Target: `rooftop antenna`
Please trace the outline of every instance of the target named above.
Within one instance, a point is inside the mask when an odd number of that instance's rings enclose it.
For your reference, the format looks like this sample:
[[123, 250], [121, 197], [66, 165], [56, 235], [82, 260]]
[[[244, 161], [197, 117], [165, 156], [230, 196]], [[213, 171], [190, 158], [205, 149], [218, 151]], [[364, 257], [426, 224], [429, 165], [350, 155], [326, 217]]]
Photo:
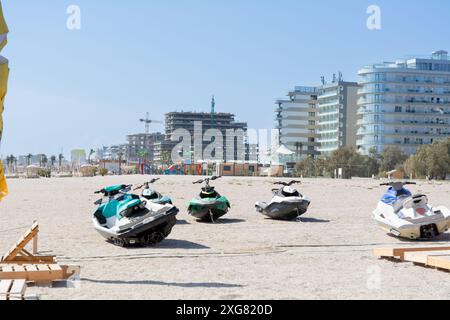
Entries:
[[148, 134], [150, 133], [150, 124], [155, 123], [159, 123], [161, 124], [163, 122], [149, 119], [150, 116], [148, 112], [147, 111], [146, 118], [144, 119], [140, 119], [140, 123], [141, 122], [145, 123], [145, 133]]
[[343, 80], [343, 74], [340, 70], [339, 72], [339, 82], [342, 82]]
[[337, 82], [336, 74], [334, 72], [333, 77], [333, 78], [332, 82], [335, 83]]
[[326, 84], [325, 77], [323, 76], [321, 76], [321, 81], [322, 85], [325, 85]]
[[215, 123], [215, 97], [213, 94], [211, 102], [211, 119], [213, 126]]

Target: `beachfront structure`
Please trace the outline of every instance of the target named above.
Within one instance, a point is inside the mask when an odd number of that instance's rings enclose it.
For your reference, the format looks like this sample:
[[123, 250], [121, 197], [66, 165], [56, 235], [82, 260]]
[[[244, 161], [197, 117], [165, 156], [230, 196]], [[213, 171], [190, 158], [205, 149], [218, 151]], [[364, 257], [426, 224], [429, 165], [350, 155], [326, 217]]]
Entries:
[[[287, 148], [295, 154], [290, 161], [296, 162], [308, 156], [314, 157], [318, 155], [319, 142], [318, 125], [319, 118], [318, 111], [318, 97], [320, 93], [320, 89], [316, 87], [297, 86], [294, 90], [288, 93], [288, 99], [276, 101], [276, 117], [279, 143]], [[282, 161], [286, 165], [289, 159]]]
[[[203, 151], [212, 141], [202, 141], [207, 130], [214, 129], [220, 131], [223, 137], [223, 161], [235, 161], [240, 159], [247, 154], [248, 147], [246, 147], [246, 142], [247, 122], [235, 122], [235, 115], [230, 113], [219, 113], [213, 112], [209, 113], [201, 112], [170, 112], [165, 115], [165, 140], [160, 142], [155, 145], [155, 152], [157, 158], [161, 160], [171, 154], [172, 150], [179, 141], [171, 141], [174, 133], [180, 129], [186, 130], [191, 136], [191, 150], [184, 150], [184, 157], [188, 152], [190, 160], [194, 162], [201, 160], [208, 160], [199, 155], [195, 156], [195, 144], [200, 142]], [[234, 145], [232, 154], [227, 154], [227, 143]], [[230, 135], [231, 131], [235, 135]]]
[[320, 137], [318, 140], [320, 144], [318, 150], [321, 154], [326, 156], [343, 147], [356, 147], [356, 140], [357, 106], [358, 84], [355, 82], [344, 82], [340, 75], [339, 79], [335, 79], [332, 83], [323, 85], [320, 89], [320, 94], [318, 97], [318, 113], [319, 117], [318, 126], [318, 133]]
[[362, 87], [359, 91], [358, 110], [358, 147], [363, 154], [368, 154], [370, 150], [381, 152], [388, 146], [398, 146], [406, 153], [410, 155], [415, 154], [419, 146], [450, 137], [450, 60], [446, 51], [436, 51], [429, 57], [421, 58], [417, 57], [409, 59], [366, 66], [359, 71], [359, 83]]
[[155, 161], [155, 144], [165, 139], [162, 133], [156, 132], [158, 133], [128, 135], [127, 139], [128, 142], [126, 150], [126, 158], [129, 163], [138, 163], [143, 160], [149, 161], [151, 162]]

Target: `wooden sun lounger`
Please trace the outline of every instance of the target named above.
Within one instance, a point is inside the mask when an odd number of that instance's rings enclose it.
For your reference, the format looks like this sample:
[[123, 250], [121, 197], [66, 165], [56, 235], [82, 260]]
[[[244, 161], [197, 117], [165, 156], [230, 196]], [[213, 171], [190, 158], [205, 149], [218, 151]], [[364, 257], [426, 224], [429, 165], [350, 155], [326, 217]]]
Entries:
[[450, 271], [450, 247], [413, 247], [409, 248], [386, 248], [374, 249], [374, 255], [380, 258], [385, 258], [397, 260], [407, 262], [411, 262], [415, 264], [433, 268], [442, 269], [440, 270]]
[[[56, 263], [55, 256], [40, 256], [36, 255], [38, 250], [38, 240], [39, 226], [36, 221], [31, 228], [20, 238], [16, 245], [15, 245], [0, 259], [0, 263], [3, 264], [51, 264]], [[33, 240], [33, 253], [31, 253], [24, 248]]]
[[28, 282], [33, 282], [37, 284], [50, 284], [55, 281], [67, 280], [74, 276], [79, 275], [80, 271], [80, 267], [62, 266], [55, 264], [31, 264], [29, 265], [0, 265], [0, 280], [16, 280], [23, 279]]

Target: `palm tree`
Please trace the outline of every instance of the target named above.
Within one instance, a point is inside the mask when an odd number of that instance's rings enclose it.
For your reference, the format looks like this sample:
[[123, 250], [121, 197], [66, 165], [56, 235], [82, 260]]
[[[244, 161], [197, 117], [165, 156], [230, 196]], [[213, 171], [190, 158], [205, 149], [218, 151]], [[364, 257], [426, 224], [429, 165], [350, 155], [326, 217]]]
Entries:
[[31, 160], [33, 156], [32, 154], [28, 154], [26, 157], [27, 161], [27, 166], [30, 166], [31, 164]]
[[7, 168], [10, 173], [11, 171], [11, 158], [12, 157], [8, 156], [6, 158], [6, 168]]
[[91, 164], [92, 164], [91, 161], [91, 157], [95, 152], [92, 148], [89, 153], [88, 159], [88, 163]]
[[64, 159], [64, 158], [63, 154], [59, 154], [58, 158], [59, 164], [59, 170], [61, 170], [62, 163]]
[[48, 158], [47, 155], [43, 154], [41, 156], [41, 162], [43, 167], [47, 167], [48, 162]]
[[56, 164], [56, 158], [57, 160], [56, 156], [52, 155], [50, 158], [51, 166], [53, 169], [55, 162]]

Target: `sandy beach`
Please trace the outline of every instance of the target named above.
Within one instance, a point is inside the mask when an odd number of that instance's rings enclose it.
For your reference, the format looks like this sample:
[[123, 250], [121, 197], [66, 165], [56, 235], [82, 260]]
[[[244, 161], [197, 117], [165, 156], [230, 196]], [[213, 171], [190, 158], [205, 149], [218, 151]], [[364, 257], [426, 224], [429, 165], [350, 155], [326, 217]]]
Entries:
[[[382, 246], [444, 245], [450, 241], [450, 236], [444, 235], [432, 242], [420, 243], [399, 240], [385, 234], [371, 219], [371, 214], [384, 190], [374, 180], [345, 180], [305, 179], [299, 190], [313, 200], [310, 209], [300, 222], [279, 222], [265, 219], [254, 211], [254, 202], [271, 199], [272, 178], [250, 178], [228, 177], [215, 183], [217, 190], [231, 200], [232, 211], [216, 225], [198, 223], [187, 215], [187, 202], [200, 190], [191, 184], [195, 177], [166, 176], [156, 185], [159, 192], [170, 194], [180, 210], [179, 221], [169, 238], [156, 247], [127, 249], [116, 247], [106, 242], [93, 228], [91, 218], [95, 208], [93, 203], [98, 197], [92, 192], [106, 186], [119, 183], [137, 184], [149, 179], [141, 176], [25, 180], [10, 180], [9, 184], [11, 195], [0, 204], [0, 253], [5, 252], [36, 219], [40, 224], [40, 253], [57, 255], [60, 263], [80, 265], [82, 269], [82, 278], [78, 288], [31, 288], [26, 293], [40, 293], [43, 299], [321, 299], [450, 299], [450, 284], [446, 273], [421, 267], [378, 260], [372, 255], [372, 249]], [[428, 194], [432, 204], [441, 204], [450, 207], [450, 184], [437, 182], [423, 182], [410, 189]], [[373, 274], [378, 274], [379, 285], [373, 285]]]

